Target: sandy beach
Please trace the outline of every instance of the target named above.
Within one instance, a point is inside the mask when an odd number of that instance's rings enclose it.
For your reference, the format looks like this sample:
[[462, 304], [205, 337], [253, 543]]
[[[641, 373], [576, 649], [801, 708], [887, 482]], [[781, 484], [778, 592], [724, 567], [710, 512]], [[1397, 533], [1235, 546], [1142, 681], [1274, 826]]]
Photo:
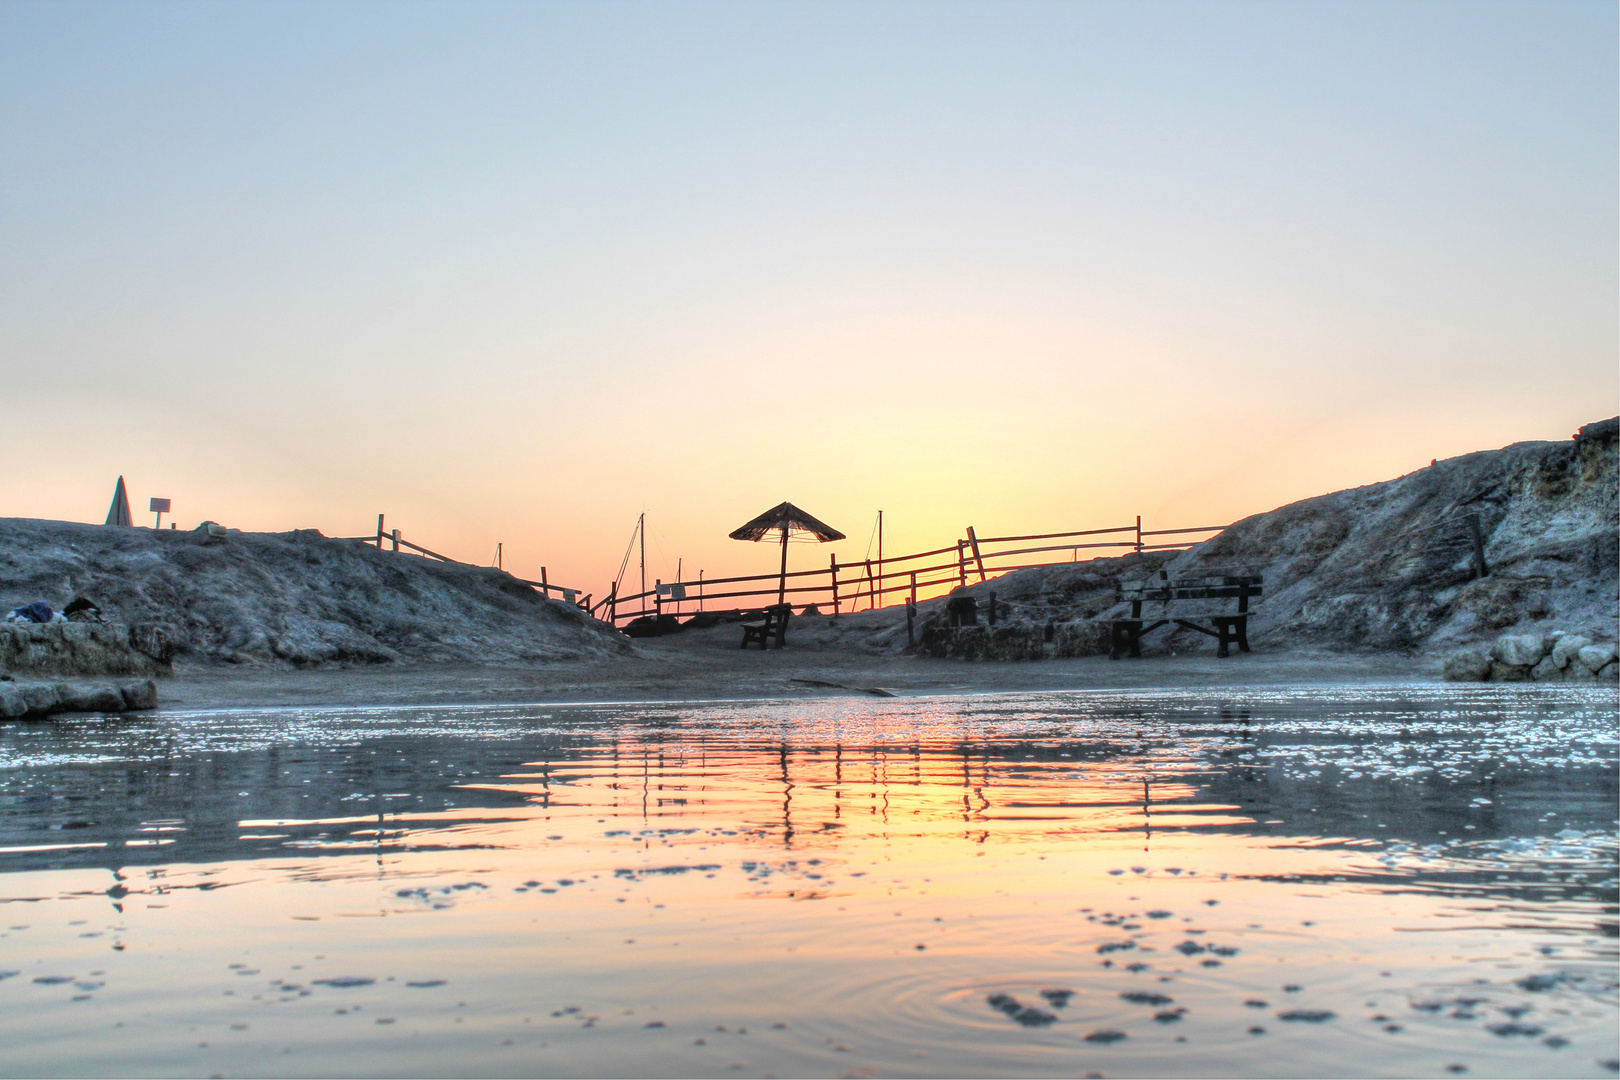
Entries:
[[876, 656], [848, 650], [798, 648], [764, 651], [738, 649], [736, 627], [719, 628], [638, 642], [636, 656], [541, 665], [419, 664], [297, 670], [262, 667], [176, 666], [175, 676], [159, 683], [160, 707], [183, 709], [396, 704], [578, 702], [846, 696], [880, 689], [897, 696], [1028, 691], [1263, 686], [1372, 685], [1439, 681], [1438, 665], [1432, 658], [1324, 653], [1250, 653], [1228, 657], [1155, 655], [1115, 661], [1099, 656], [1028, 662], [968, 661], [902, 656]]

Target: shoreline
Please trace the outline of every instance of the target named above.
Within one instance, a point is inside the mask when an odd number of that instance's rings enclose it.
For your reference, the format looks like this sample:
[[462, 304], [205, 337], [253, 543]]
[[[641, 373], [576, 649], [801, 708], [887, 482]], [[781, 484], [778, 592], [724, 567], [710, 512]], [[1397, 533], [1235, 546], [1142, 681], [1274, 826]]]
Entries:
[[1101, 657], [1031, 661], [971, 661], [787, 651], [692, 650], [657, 642], [643, 645], [638, 656], [605, 661], [526, 665], [421, 664], [299, 670], [176, 666], [175, 674], [159, 683], [159, 709], [202, 710], [219, 708], [367, 706], [457, 704], [593, 704], [661, 701], [680, 702], [861, 696], [930, 696], [954, 693], [1034, 692], [1330, 685], [1359, 686], [1441, 683], [1438, 661], [1429, 657], [1322, 653], [1250, 654], [1218, 659], [1206, 656], [1154, 656], [1114, 661]]

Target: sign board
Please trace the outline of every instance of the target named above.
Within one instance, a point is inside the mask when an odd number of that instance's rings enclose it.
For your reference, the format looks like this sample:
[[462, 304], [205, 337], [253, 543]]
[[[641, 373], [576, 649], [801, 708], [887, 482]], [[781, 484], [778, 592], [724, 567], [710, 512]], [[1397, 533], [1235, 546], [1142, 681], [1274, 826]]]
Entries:
[[659, 584], [657, 587], [657, 592], [659, 596], [665, 596], [677, 601], [681, 601], [686, 599], [686, 595], [685, 584]]
[[577, 595], [576, 591], [572, 589], [562, 589], [564, 602], [570, 605], [575, 604]]
[[171, 502], [170, 498], [158, 498], [154, 497], [150, 499], [149, 511], [162, 513], [165, 512], [170, 512]]

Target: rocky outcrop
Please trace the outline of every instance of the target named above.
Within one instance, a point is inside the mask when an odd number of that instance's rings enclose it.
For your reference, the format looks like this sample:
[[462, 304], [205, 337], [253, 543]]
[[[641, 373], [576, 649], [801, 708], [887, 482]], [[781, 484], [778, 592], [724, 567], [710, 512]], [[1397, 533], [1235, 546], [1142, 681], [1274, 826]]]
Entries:
[[117, 683], [20, 683], [9, 680], [0, 681], [0, 719], [37, 719], [60, 713], [114, 713], [154, 709], [157, 704], [156, 684], [150, 679], [128, 680]]
[[1620, 665], [1616, 664], [1617, 648], [1614, 642], [1595, 643], [1588, 636], [1556, 630], [1544, 634], [1512, 633], [1501, 635], [1492, 642], [1472, 645], [1452, 652], [1443, 663], [1443, 675], [1447, 680], [1464, 681], [1613, 682], [1620, 678]]
[[[1450, 653], [1446, 666], [1458, 678], [1532, 679], [1560, 636], [1610, 643], [1620, 635], [1620, 470], [1616, 469], [1618, 420], [1584, 426], [1569, 442], [1528, 442], [1442, 461], [1398, 479], [1312, 498], [1243, 520], [1185, 553], [1151, 553], [1015, 572], [968, 588], [982, 609], [995, 591], [1005, 624], [1047, 626], [1087, 619], [1102, 624], [1126, 610], [1115, 601], [1118, 582], [1163, 570], [1173, 578], [1256, 572], [1264, 577], [1264, 595], [1253, 603], [1248, 637], [1255, 648]], [[1170, 626], [1147, 637], [1148, 650], [1202, 652], [1214, 649], [1212, 639]], [[919, 640], [926, 651], [966, 656], [982, 645], [955, 647], [942, 611], [931, 615]], [[1505, 630], [1516, 640], [1492, 655]], [[1551, 667], [1570, 677], [1568, 659]], [[1200, 608], [1188, 607], [1171, 614], [1197, 614]]]
[[[69, 674], [160, 674], [172, 657], [175, 661], [299, 666], [350, 665], [401, 661], [538, 662], [622, 653], [630, 648], [622, 636], [571, 606], [545, 598], [501, 570], [433, 561], [302, 530], [276, 534], [229, 532], [224, 540], [210, 534], [22, 519], [0, 519], [0, 611], [41, 598], [58, 610], [75, 596], [88, 597], [112, 625], [66, 623], [11, 626], [11, 638], [0, 638], [0, 670]], [[98, 654], [106, 663], [98, 669], [90, 660]]]
[[42, 624], [28, 623], [0, 624], [0, 672], [61, 675], [163, 675], [169, 672], [174, 650], [166, 627], [153, 624], [130, 626], [121, 624], [68, 622]]

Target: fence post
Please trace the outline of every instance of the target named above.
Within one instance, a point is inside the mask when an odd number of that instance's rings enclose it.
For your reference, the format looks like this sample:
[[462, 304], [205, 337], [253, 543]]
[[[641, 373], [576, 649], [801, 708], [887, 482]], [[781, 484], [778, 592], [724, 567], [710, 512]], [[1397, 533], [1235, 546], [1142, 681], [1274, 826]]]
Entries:
[[[655, 620], [661, 617], [662, 597], [661, 579], [655, 578], [655, 588], [654, 592], [655, 610]], [[642, 599], [643, 611], [645, 607], [645, 599]]]
[[617, 581], [611, 585], [607, 602], [609, 613], [609, 622], [616, 627], [616, 599]]
[[967, 526], [967, 533], [968, 539], [981, 581], [987, 580], [975, 532], [973, 526]]
[[837, 578], [838, 566], [835, 553], [830, 558], [830, 567], [829, 571], [833, 602], [835, 610], [833, 615], [841, 614], [840, 600], [838, 592], [838, 582]]
[[384, 515], [380, 512], [378, 516], [376, 546], [382, 550], [384, 539]]
[[1139, 553], [1143, 550], [1142, 529], [1142, 522], [1141, 515], [1136, 515], [1135, 529], [1136, 537], [1134, 550]]
[[547, 567], [541, 566], [541, 588], [543, 597], [549, 598], [549, 589], [547, 583]]
[[400, 530], [396, 528], [392, 530], [392, 549], [395, 553], [399, 550], [400, 536]]
[[958, 559], [958, 566], [959, 586], [965, 587], [966, 583], [965, 541], [959, 539], [957, 543]]

